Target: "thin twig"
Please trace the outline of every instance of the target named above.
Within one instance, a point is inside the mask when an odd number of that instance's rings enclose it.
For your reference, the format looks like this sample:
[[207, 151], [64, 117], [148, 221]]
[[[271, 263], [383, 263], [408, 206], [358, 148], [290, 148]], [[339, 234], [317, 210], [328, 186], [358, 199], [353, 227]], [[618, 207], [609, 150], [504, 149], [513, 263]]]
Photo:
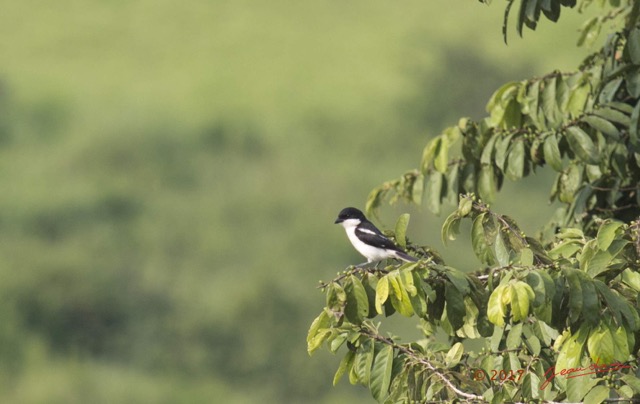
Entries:
[[378, 341], [388, 345], [407, 355], [414, 361], [423, 365], [437, 376], [453, 391], [460, 396], [468, 399], [486, 401], [484, 397], [469, 393], [467, 393], [459, 389], [442, 373], [432, 363], [416, 354], [413, 350], [407, 347], [396, 344], [393, 341], [378, 334], [374, 333], [367, 329], [360, 330], [361, 332], [370, 337]]

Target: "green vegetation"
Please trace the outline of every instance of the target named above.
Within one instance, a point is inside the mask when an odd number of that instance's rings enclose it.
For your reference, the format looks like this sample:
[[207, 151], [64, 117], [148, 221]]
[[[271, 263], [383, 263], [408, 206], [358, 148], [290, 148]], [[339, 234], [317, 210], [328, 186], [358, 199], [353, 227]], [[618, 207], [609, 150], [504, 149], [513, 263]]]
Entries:
[[[587, 57], [575, 71], [555, 71], [525, 80], [508, 82], [496, 90], [487, 104], [487, 117], [477, 120], [463, 118], [426, 144], [419, 167], [372, 190], [367, 201], [367, 211], [374, 215], [385, 200], [423, 204], [438, 215], [445, 201], [458, 206], [443, 222], [441, 233], [443, 244], [457, 239], [462, 221], [471, 222], [469, 249], [477, 256], [479, 269], [471, 273], [449, 265], [432, 249], [405, 240], [409, 217], [402, 214], [390, 236], [420, 258], [417, 262], [392, 264], [380, 269], [349, 266], [342, 274], [321, 285], [326, 295], [326, 305], [312, 323], [306, 338], [310, 355], [323, 346], [334, 353], [341, 351], [342, 359], [333, 379], [334, 385], [346, 374], [350, 383], [365, 385], [378, 402], [555, 403], [640, 402], [640, 92], [640, 1], [601, 1], [602, 10], [584, 24], [579, 42], [592, 41], [604, 23], [613, 23], [618, 31], [608, 36], [602, 48]], [[523, 232], [513, 218], [490, 207], [503, 183], [537, 175], [544, 166], [556, 171], [549, 198], [560, 201], [558, 210], [534, 236]], [[556, 22], [563, 8], [576, 6], [576, 0], [511, 0], [506, 7], [505, 26], [513, 3], [519, 5], [515, 29], [535, 28], [543, 16]], [[412, 318], [422, 335], [412, 342], [401, 342], [395, 333], [384, 332], [389, 316]], [[591, 0], [579, 2], [580, 7], [588, 7]]]
[[[502, 44], [500, 26], [503, 9], [466, 0], [392, 2], [377, 0], [302, 2], [290, 0], [254, 1], [195, 0], [185, 3], [146, 0], [89, 2], [66, 0], [51, 2], [3, 1], [0, 23], [0, 171], [3, 185], [0, 204], [0, 401], [13, 403], [126, 402], [350, 402], [370, 396], [367, 391], [329, 385], [339, 358], [327, 354], [308, 359], [303, 336], [322, 295], [308, 293], [311, 285], [357, 259], [342, 233], [331, 224], [338, 210], [347, 205], [364, 205], [366, 193], [382, 179], [395, 177], [420, 156], [423, 143], [464, 115], [480, 118], [486, 100], [499, 83], [576, 65], [586, 51], [575, 48], [575, 29], [586, 17], [570, 10], [563, 14], [564, 25], [544, 23], [539, 32]], [[542, 186], [517, 189], [507, 207], [496, 203], [495, 209], [521, 217], [524, 230], [536, 229], [539, 214], [523, 204], [547, 189]], [[413, 216], [409, 237], [438, 247], [442, 220], [426, 213]], [[453, 246], [442, 255], [458, 267], [472, 268], [472, 255], [449, 254]], [[389, 227], [396, 212], [387, 210], [380, 215]]]

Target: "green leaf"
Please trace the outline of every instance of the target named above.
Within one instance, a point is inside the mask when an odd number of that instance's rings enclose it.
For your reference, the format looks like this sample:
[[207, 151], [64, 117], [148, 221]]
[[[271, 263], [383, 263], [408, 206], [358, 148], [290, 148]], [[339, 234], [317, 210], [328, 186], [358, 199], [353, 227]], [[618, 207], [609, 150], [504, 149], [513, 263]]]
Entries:
[[448, 368], [451, 368], [457, 365], [460, 361], [464, 352], [464, 347], [461, 342], [456, 342], [447, 353], [445, 357], [445, 363]]
[[640, 65], [640, 29], [636, 28], [632, 29], [627, 40], [625, 47], [626, 52], [629, 56], [633, 64]]
[[441, 173], [445, 173], [447, 171], [448, 163], [448, 158], [449, 142], [448, 137], [444, 136], [439, 137], [440, 140], [436, 153], [434, 164], [435, 169]]
[[514, 134], [510, 134], [496, 141], [495, 150], [495, 155], [494, 160], [496, 165], [501, 171], [505, 172], [505, 165], [507, 157], [507, 151], [511, 143], [511, 140]]
[[441, 236], [442, 242], [446, 245], [448, 241], [452, 241], [456, 239], [456, 237], [459, 233], [459, 227], [461, 219], [457, 211], [455, 211], [450, 215], [448, 216], [443, 225], [441, 232]]
[[507, 177], [512, 180], [516, 180], [520, 179], [524, 175], [525, 159], [525, 148], [523, 139], [519, 139], [514, 141], [508, 156]]
[[422, 318], [427, 318], [427, 296], [423, 288], [424, 287], [430, 290], [430, 286], [423, 284], [421, 277], [416, 271], [406, 271], [411, 275], [413, 279], [413, 284], [417, 286], [414, 287], [417, 293], [414, 296], [410, 295], [410, 300], [414, 313], [418, 316]]
[[581, 326], [574, 334], [569, 336], [562, 345], [556, 361], [555, 372], [559, 372], [564, 369], [570, 369], [579, 367], [583, 356], [583, 350], [586, 340], [588, 334], [588, 330], [585, 326]]
[[469, 281], [464, 273], [456, 269], [452, 268], [448, 268], [448, 270], [444, 273], [447, 277], [460, 293], [464, 296], [469, 295], [470, 291]]
[[333, 282], [327, 287], [326, 302], [326, 307], [332, 310], [337, 311], [341, 311], [345, 304], [347, 299], [346, 294], [343, 288], [337, 282]]
[[519, 281], [511, 285], [511, 308], [513, 321], [520, 321], [525, 319], [528, 317], [530, 301], [534, 298], [535, 294], [532, 288], [524, 282]]
[[426, 191], [427, 197], [426, 201], [427, 207], [430, 211], [439, 216], [440, 211], [443, 183], [443, 174], [437, 171], [432, 171], [428, 176], [426, 180]]
[[356, 299], [358, 311], [358, 317], [364, 318], [368, 315], [369, 309], [368, 297], [364, 286], [359, 278], [351, 274], [350, 278], [353, 288], [354, 295]]
[[421, 166], [421, 173], [426, 174], [433, 161], [439, 146], [440, 142], [440, 137], [437, 137], [428, 142], [423, 151]]
[[491, 165], [483, 165], [481, 168], [478, 179], [478, 192], [481, 198], [485, 201], [489, 203], [494, 202], [497, 189], [497, 185], [496, 181], [495, 174]]
[[353, 275], [350, 275], [347, 282], [345, 282], [345, 292], [347, 296], [347, 304], [345, 308], [345, 315], [350, 322], [354, 324], [360, 324], [368, 314], [369, 305], [366, 291], [359, 278]]
[[346, 372], [351, 370], [354, 364], [355, 352], [349, 350], [345, 356], [343, 357], [335, 374], [333, 380], [333, 386], [336, 386], [339, 381]]
[[598, 323], [600, 314], [600, 303], [593, 283], [591, 279], [581, 274], [580, 279], [582, 290], [582, 316], [586, 323], [593, 324]]
[[527, 337], [525, 341], [525, 342], [530, 353], [534, 355], [539, 355], [542, 347], [539, 339], [535, 336], [531, 335], [532, 336]]
[[546, 293], [545, 284], [541, 274], [537, 271], [532, 271], [527, 274], [526, 281], [534, 291], [535, 295], [532, 305], [535, 308], [539, 307], [545, 304], [546, 298]]
[[614, 351], [613, 355], [613, 359], [621, 362], [626, 361], [630, 353], [629, 340], [626, 331], [624, 327], [617, 327], [609, 321], [609, 331], [612, 337], [613, 347]]
[[422, 198], [424, 191], [424, 184], [425, 180], [424, 175], [421, 173], [415, 177], [415, 179], [412, 184], [411, 189], [411, 201], [417, 205], [420, 205], [422, 202]]
[[587, 347], [591, 358], [594, 363], [598, 362], [602, 364], [609, 364], [613, 362], [615, 352], [613, 338], [609, 331], [609, 328], [600, 324], [596, 329], [591, 330], [587, 342]]
[[618, 325], [621, 325], [621, 319], [623, 316], [632, 330], [637, 330], [640, 325], [637, 311], [631, 307], [628, 301], [620, 296], [616, 291], [611, 289], [602, 282], [598, 280], [593, 280], [594, 284], [599, 292], [606, 302], [606, 306], [612, 314]]
[[505, 323], [504, 318], [506, 315], [506, 305], [503, 301], [503, 295], [508, 285], [499, 285], [491, 294], [488, 302], [487, 309], [487, 314], [489, 321], [499, 327], [503, 327]]
[[519, 323], [512, 326], [507, 336], [506, 343], [507, 349], [515, 349], [519, 348], [522, 342], [522, 323]]
[[570, 203], [574, 201], [575, 195], [580, 187], [582, 182], [582, 169], [576, 164], [572, 163], [561, 173], [559, 175], [559, 201], [566, 203]]
[[399, 216], [395, 226], [395, 239], [397, 243], [402, 249], [406, 249], [406, 232], [410, 218], [410, 214], [406, 213]]
[[628, 268], [622, 272], [621, 277], [623, 282], [637, 292], [640, 292], [640, 273], [639, 273]]
[[458, 290], [457, 288], [446, 282], [445, 287], [446, 313], [449, 321], [455, 330], [461, 328], [464, 324], [464, 317], [466, 313], [463, 296]]
[[620, 138], [620, 133], [616, 127], [612, 123], [605, 119], [599, 116], [593, 115], [588, 115], [584, 117], [583, 116], [582, 121], [586, 123], [594, 129], [602, 133], [607, 136], [617, 140]]
[[640, 378], [637, 377], [633, 375], [628, 374], [621, 376], [621, 380], [623, 380], [627, 385], [631, 387], [636, 394], [640, 394]]
[[332, 333], [332, 338], [334, 339], [329, 338], [330, 342], [329, 347], [330, 352], [335, 353], [337, 352], [339, 348], [343, 345], [346, 340], [348, 336], [348, 334], [346, 333], [342, 333], [335, 335], [335, 333]]
[[598, 247], [602, 250], [607, 250], [616, 236], [616, 232], [624, 223], [614, 220], [607, 220], [599, 229], [597, 235], [597, 241]]
[[639, 126], [640, 120], [640, 102], [638, 102], [634, 108], [631, 117], [631, 123], [629, 127], [629, 135], [630, 135], [629, 139], [631, 144], [637, 147], [640, 146]]
[[379, 206], [386, 193], [387, 192], [381, 188], [383, 187], [377, 187], [372, 190], [369, 194], [365, 206], [365, 210], [368, 215], [374, 215], [376, 210]]
[[572, 323], [576, 322], [582, 312], [583, 304], [583, 297], [582, 284], [580, 280], [580, 274], [578, 270], [567, 268], [562, 271], [568, 281], [569, 289], [569, 318]]
[[560, 14], [560, 2], [557, 0], [542, 0], [541, 5], [542, 11], [547, 18], [554, 22], [558, 21]]
[[599, 34], [601, 27], [601, 21], [599, 17], [594, 17], [584, 22], [580, 30], [580, 34], [577, 43], [578, 46], [581, 46], [585, 44], [590, 45], [593, 43]]
[[583, 130], [576, 126], [571, 126], [566, 129], [566, 137], [570, 147], [576, 155], [583, 161], [588, 164], [598, 164], [599, 160], [599, 156], [596, 147], [591, 139]]
[[571, 93], [567, 105], [567, 111], [571, 118], [575, 118], [581, 115], [584, 111], [585, 105], [588, 98], [590, 94], [591, 89], [590, 85], [588, 81], [584, 80], [582, 84], [577, 86]]
[[544, 87], [542, 91], [542, 109], [546, 118], [552, 127], [556, 126], [558, 122], [559, 118], [559, 111], [557, 103], [556, 90], [556, 78], [557, 77], [553, 76], [544, 81]]
[[385, 345], [380, 350], [375, 357], [371, 371], [369, 386], [373, 396], [378, 402], [383, 402], [386, 398], [388, 396], [391, 379], [394, 354], [393, 346]]
[[504, 267], [510, 263], [510, 255], [507, 249], [503, 240], [502, 233], [498, 232], [495, 239], [494, 246], [494, 253], [499, 265]]
[[399, 280], [397, 276], [392, 276], [389, 273], [390, 292], [391, 302], [394, 308], [404, 316], [410, 317], [414, 314], [410, 299], [406, 289], [402, 285]]
[[485, 230], [483, 224], [483, 222], [487, 213], [483, 212], [474, 219], [472, 226], [471, 237], [472, 245], [475, 255], [481, 262], [489, 265], [494, 262], [493, 253], [486, 241]]
[[561, 156], [556, 136], [552, 133], [546, 137], [543, 146], [543, 150], [545, 161], [556, 171], [562, 171], [563, 168]]
[[598, 380], [593, 378], [593, 375], [586, 375], [588, 376], [573, 377], [567, 376], [566, 383], [567, 397], [567, 401], [572, 402], [580, 402], [584, 403], [583, 399], [586, 394], [598, 383]]
[[473, 200], [470, 196], [466, 196], [460, 200], [458, 208], [458, 211], [461, 217], [466, 217], [471, 211], [473, 207]]
[[363, 274], [362, 282], [366, 292], [368, 300], [369, 312], [366, 318], [373, 318], [378, 315], [375, 304], [376, 298], [376, 289], [378, 281], [378, 277], [370, 273], [365, 273], [367, 274]]
[[495, 149], [495, 144], [499, 136], [497, 133], [492, 135], [490, 139], [486, 142], [481, 155], [480, 161], [482, 165], [488, 165], [492, 164], [493, 156]]
[[385, 277], [380, 278], [376, 286], [376, 295], [375, 304], [376, 310], [379, 314], [383, 314], [382, 305], [387, 301], [389, 294], [389, 281], [388, 276], [383, 276]]
[[457, 162], [450, 165], [448, 172], [446, 176], [446, 201], [454, 206], [458, 202], [458, 198], [460, 191], [459, 187], [460, 185], [460, 164]]
[[372, 365], [373, 365], [374, 353], [374, 345], [371, 340], [367, 339], [362, 344], [356, 353], [353, 366], [355, 373], [357, 376], [358, 381], [364, 385], [368, 385], [370, 381]]
[[610, 389], [603, 385], [597, 385], [593, 387], [585, 397], [583, 403], [586, 404], [599, 404], [605, 401], [609, 397]]
[[307, 346], [308, 354], [310, 355], [321, 346], [321, 345], [328, 336], [331, 331], [326, 329], [330, 326], [330, 317], [324, 309], [313, 321], [308, 331], [307, 338]]
[[622, 112], [618, 109], [605, 107], [594, 110], [593, 113], [609, 122], [614, 123], [614, 122], [624, 126], [629, 126], [631, 122], [630, 115], [633, 109], [627, 109], [630, 107], [628, 104], [618, 103], [612, 103], [608, 105], [610, 105], [619, 108], [623, 108], [627, 110], [627, 113]]

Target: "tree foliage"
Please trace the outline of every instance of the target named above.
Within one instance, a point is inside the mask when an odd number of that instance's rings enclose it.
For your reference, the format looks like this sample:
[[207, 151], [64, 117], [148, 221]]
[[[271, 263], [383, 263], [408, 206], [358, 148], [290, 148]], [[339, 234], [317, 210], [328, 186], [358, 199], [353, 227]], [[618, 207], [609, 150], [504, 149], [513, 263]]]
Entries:
[[[420, 167], [371, 191], [365, 209], [372, 215], [384, 201], [406, 201], [425, 205], [437, 215], [445, 202], [458, 207], [443, 222], [442, 242], [455, 241], [461, 221], [471, 222], [471, 247], [480, 263], [478, 271], [468, 273], [447, 265], [433, 251], [406, 241], [407, 215], [399, 218], [394, 234], [398, 243], [422, 258], [419, 262], [389, 265], [383, 269], [350, 268], [322, 286], [327, 303], [310, 327], [307, 340], [309, 354], [324, 346], [334, 353], [341, 351], [344, 355], [334, 378], [334, 385], [344, 376], [353, 384], [366, 385], [378, 402], [567, 402], [640, 401], [640, 372], [637, 365], [640, 348], [640, 127], [640, 1], [601, 0], [602, 13], [585, 23], [578, 42], [593, 41], [605, 23], [611, 23], [616, 31], [573, 72], [554, 71], [541, 77], [507, 83], [495, 91], [487, 105], [488, 116], [477, 121], [464, 118], [425, 145]], [[505, 179], [517, 181], [534, 173], [545, 165], [558, 172], [549, 196], [563, 206], [536, 236], [523, 233], [515, 220], [490, 208]], [[521, 35], [524, 26], [534, 29], [542, 16], [556, 22], [563, 7], [576, 7], [576, 0], [509, 0], [505, 14], [505, 28], [513, 5], [519, 3], [516, 28]], [[394, 314], [417, 320], [425, 338], [404, 344], [392, 335], [381, 335], [379, 320]], [[449, 336], [447, 343], [434, 336], [441, 332]], [[578, 7], [586, 7], [595, 1], [583, 0]], [[470, 350], [470, 340], [483, 348]]]

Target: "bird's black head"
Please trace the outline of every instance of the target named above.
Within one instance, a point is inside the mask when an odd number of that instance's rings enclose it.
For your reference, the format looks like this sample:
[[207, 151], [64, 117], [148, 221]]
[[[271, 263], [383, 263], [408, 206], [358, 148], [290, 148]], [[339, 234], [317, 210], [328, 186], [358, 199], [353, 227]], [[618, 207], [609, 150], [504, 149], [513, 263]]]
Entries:
[[366, 220], [365, 214], [356, 208], [351, 207], [347, 207], [340, 212], [337, 218], [334, 223], [336, 224], [341, 223], [349, 219], [357, 219], [361, 221]]

